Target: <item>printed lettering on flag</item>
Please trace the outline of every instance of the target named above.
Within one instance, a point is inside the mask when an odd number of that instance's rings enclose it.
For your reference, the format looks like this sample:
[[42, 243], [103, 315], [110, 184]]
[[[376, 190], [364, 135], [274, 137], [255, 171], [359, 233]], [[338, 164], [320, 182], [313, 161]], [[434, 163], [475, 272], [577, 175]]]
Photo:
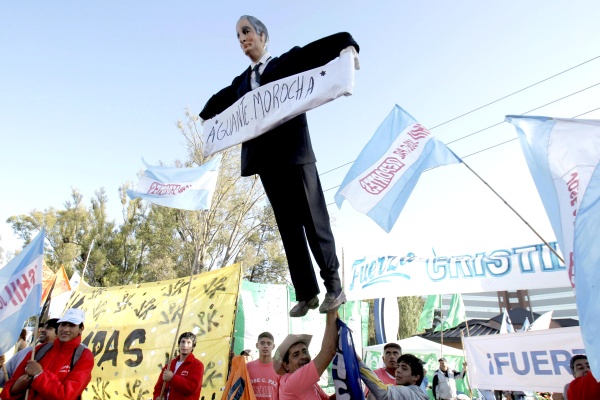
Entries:
[[44, 246], [45, 232], [43, 228], [33, 241], [18, 255], [0, 270], [0, 354], [3, 354], [11, 348], [17, 340], [25, 321], [29, 318], [38, 314], [40, 310], [42, 291], [43, 252]]
[[364, 399], [364, 393], [362, 390], [360, 378], [360, 369], [351, 332], [347, 325], [339, 319], [337, 320], [338, 332], [338, 342], [335, 356], [332, 362], [332, 373], [335, 390], [336, 399], [353, 399], [357, 400]]
[[443, 165], [457, 163], [461, 161], [450, 149], [433, 137], [431, 133], [404, 110], [396, 105], [377, 130], [360, 154], [350, 169], [335, 196], [336, 204], [340, 207], [346, 198], [356, 210], [369, 216], [386, 231], [390, 231], [415, 187], [422, 172]]
[[217, 181], [221, 155], [217, 155], [199, 167], [195, 168], [184, 168], [153, 166], [145, 163], [147, 168], [139, 182], [136, 190], [127, 190], [128, 196], [133, 199], [140, 197], [152, 203], [168, 207], [189, 210], [197, 210], [210, 209], [212, 197], [214, 193]]
[[578, 209], [592, 175], [600, 160], [600, 121], [552, 118], [548, 117], [509, 116], [505, 119], [516, 127], [521, 146], [533, 178], [562, 251], [565, 263], [568, 267], [571, 284], [575, 285], [574, 277], [575, 271], [573, 252], [574, 224]]
[[[349, 183], [340, 194], [354, 194], [358, 197], [351, 203], [357, 211], [368, 213], [391, 189], [400, 178], [407, 168], [407, 165], [411, 165], [420, 157], [431, 134], [426, 128], [416, 122], [405, 128], [392, 143], [388, 150], [357, 179]], [[359, 196], [366, 193], [372, 196]]]

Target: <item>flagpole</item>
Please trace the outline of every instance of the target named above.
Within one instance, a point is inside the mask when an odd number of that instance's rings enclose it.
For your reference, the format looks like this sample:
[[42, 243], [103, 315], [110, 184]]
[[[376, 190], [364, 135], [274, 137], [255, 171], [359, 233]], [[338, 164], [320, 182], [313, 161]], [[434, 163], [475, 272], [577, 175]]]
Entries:
[[[190, 276], [181, 312], [181, 316], [178, 323], [173, 342], [171, 351], [167, 360], [166, 368], [169, 369], [170, 362], [174, 359], [173, 355], [174, 355], [176, 345], [178, 344], [178, 337], [179, 333], [185, 313], [185, 307], [186, 307], [193, 279], [195, 266], [198, 260], [198, 248], [196, 245], [195, 249], [193, 262], [190, 268]], [[200, 237], [202, 238], [204, 233], [205, 222], [207, 210], [202, 210], [198, 216], [201, 224], [201, 233]], [[158, 399], [164, 399], [163, 395], [167, 383], [163, 380], [163, 384]]]
[[507, 201], [497, 192], [478, 174], [467, 164], [461, 159], [462, 164], [463, 164], [494, 193], [497, 197], [501, 199], [503, 203], [519, 217], [530, 229], [549, 249], [564, 265], [564, 260], [557, 252], [554, 248], [550, 246], [548, 242], [527, 222]]
[[[466, 350], [464, 344], [464, 334], [463, 330], [460, 331], [461, 335], [461, 344], [463, 349], [463, 353], [465, 362], [466, 362]], [[470, 381], [467, 377], [467, 386], [469, 390], [469, 398], [472, 398], [472, 390], [470, 385]], [[463, 367], [463, 373], [464, 371], [464, 365]]]
[[[33, 343], [30, 360], [34, 361], [35, 360], [36, 344], [38, 339], [39, 327], [39, 315], [36, 314], [35, 319], [35, 325]], [[30, 388], [28, 387], [25, 393], [24, 399], [28, 399], [29, 390]]]
[[[345, 280], [345, 258], [344, 249], [342, 246], [342, 290]], [[346, 315], [346, 309], [345, 305], [343, 305], [342, 312], [342, 321], [346, 322], [345, 313]]]
[[86, 271], [90, 254], [94, 244], [95, 239], [93, 239], [90, 245], [88, 252], [82, 272], [81, 276], [81, 280], [83, 280], [85, 279], [84, 275]]

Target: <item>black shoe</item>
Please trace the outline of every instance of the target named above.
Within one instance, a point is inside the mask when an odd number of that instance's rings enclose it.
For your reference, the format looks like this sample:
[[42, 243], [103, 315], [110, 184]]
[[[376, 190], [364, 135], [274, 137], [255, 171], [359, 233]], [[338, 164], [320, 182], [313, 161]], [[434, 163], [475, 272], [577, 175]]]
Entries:
[[330, 311], [337, 310], [340, 306], [346, 302], [346, 297], [343, 291], [336, 297], [335, 293], [330, 292], [326, 293], [324, 301], [319, 308], [319, 312], [324, 314]]
[[291, 317], [301, 317], [305, 316], [310, 309], [316, 309], [319, 305], [319, 300], [317, 296], [314, 296], [311, 300], [307, 301], [300, 301], [290, 310], [289, 315]]

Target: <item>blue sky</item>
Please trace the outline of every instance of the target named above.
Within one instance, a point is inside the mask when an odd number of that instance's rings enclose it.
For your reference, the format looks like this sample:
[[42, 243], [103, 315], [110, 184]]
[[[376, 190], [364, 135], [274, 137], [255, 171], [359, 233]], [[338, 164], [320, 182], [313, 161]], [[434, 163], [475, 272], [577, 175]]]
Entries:
[[[74, 187], [80, 190], [88, 204], [95, 191], [104, 186], [109, 197], [110, 217], [120, 221], [119, 185], [136, 179], [143, 156], [150, 164], [186, 158], [185, 144], [174, 123], [185, 116], [186, 107], [197, 113], [211, 96], [249, 65], [235, 39], [235, 23], [241, 14], [254, 14], [267, 25], [271, 37], [269, 49], [273, 55], [339, 31], [349, 31], [359, 43], [361, 70], [357, 72], [354, 96], [337, 100], [307, 114], [320, 173], [352, 161], [396, 103], [429, 128], [600, 55], [599, 1], [457, 1], [309, 2], [242, 2], [156, 1], [52, 2], [32, 1], [0, 3], [0, 168], [1, 174], [0, 245], [9, 249], [17, 245], [5, 220], [9, 217], [51, 207], [62, 208]], [[439, 256], [472, 253], [541, 242], [518, 218], [461, 164], [426, 172], [390, 235], [345, 202], [341, 210], [330, 205], [338, 249], [344, 249], [346, 261], [364, 254], [430, 255], [433, 247]], [[434, 129], [433, 134], [446, 143], [502, 121], [507, 114], [520, 114], [600, 82], [600, 58], [491, 106]], [[483, 177], [548, 240], [555, 239], [516, 140], [464, 160]], [[600, 107], [600, 85], [531, 113], [569, 118]], [[461, 157], [516, 137], [515, 129], [505, 123], [449, 145]], [[339, 186], [349, 166], [321, 176], [324, 189]], [[325, 191], [327, 202], [332, 203], [335, 190]], [[600, 110], [583, 117], [599, 119]]]

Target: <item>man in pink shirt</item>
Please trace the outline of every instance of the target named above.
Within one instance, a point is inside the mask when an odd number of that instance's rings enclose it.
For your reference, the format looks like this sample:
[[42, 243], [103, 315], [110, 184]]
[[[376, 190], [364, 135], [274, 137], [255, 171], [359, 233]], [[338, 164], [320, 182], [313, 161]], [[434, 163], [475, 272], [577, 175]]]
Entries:
[[327, 312], [326, 326], [320, 351], [313, 360], [307, 350], [313, 335], [303, 334], [298, 335], [292, 334], [287, 336], [277, 349], [274, 358], [274, 369], [281, 377], [279, 385], [279, 400], [323, 400], [331, 398], [319, 387], [318, 382], [321, 376], [333, 359], [336, 353], [337, 335], [337, 310]]
[[[395, 385], [396, 380], [395, 375], [398, 365], [397, 361], [402, 354], [401, 346], [396, 343], [391, 342], [386, 344], [384, 347], [384, 354], [382, 357], [384, 363], [384, 367], [374, 370], [373, 373], [385, 384]], [[368, 400], [373, 400], [375, 396], [371, 395], [366, 387], [365, 394]]]
[[275, 400], [279, 399], [278, 393], [280, 376], [275, 371], [273, 367], [272, 352], [274, 349], [274, 339], [272, 334], [268, 332], [264, 332], [259, 335], [256, 347], [259, 352], [259, 359], [247, 363], [247, 369], [250, 377], [253, 390], [257, 400], [268, 399]]

